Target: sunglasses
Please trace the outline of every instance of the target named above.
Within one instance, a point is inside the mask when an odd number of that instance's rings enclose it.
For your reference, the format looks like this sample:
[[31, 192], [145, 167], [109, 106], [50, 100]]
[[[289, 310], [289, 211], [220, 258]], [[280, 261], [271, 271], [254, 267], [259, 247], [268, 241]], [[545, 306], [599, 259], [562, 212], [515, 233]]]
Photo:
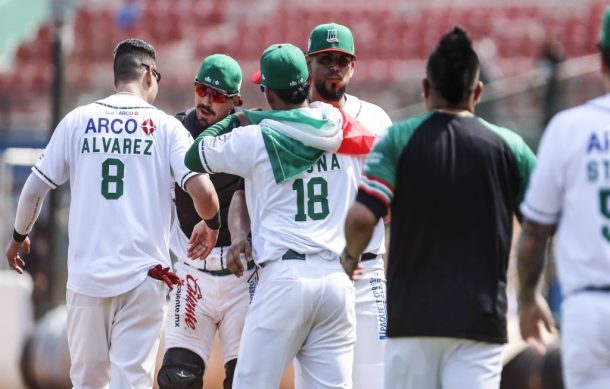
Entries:
[[143, 63], [140, 65], [144, 67], [148, 70], [151, 70], [153, 75], [158, 83], [160, 82], [161, 78], [161, 74], [153, 67], [149, 65]]
[[195, 79], [194, 86], [195, 91], [199, 97], [209, 96], [211, 102], [216, 103], [225, 103], [227, 99], [233, 98], [238, 94], [232, 94], [230, 95], [221, 93], [217, 90], [207, 86], [203, 84], [196, 80]]

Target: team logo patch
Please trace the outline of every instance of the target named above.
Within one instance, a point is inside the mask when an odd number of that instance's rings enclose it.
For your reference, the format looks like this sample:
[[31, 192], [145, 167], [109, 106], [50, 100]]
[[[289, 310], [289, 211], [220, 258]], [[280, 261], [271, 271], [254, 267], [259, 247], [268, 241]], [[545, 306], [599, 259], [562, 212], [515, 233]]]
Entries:
[[156, 127], [152, 119], [146, 119], [140, 126], [144, 132], [148, 135], [152, 135], [156, 129]]
[[339, 42], [338, 35], [338, 30], [336, 29], [329, 29], [331, 30], [327, 30], [327, 37], [326, 41], [330, 43], [337, 42]]

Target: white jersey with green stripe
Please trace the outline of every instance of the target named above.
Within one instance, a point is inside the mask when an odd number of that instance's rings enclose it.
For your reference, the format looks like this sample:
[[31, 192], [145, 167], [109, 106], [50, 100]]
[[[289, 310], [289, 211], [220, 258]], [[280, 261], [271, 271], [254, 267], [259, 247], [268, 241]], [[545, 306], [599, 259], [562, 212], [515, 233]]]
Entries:
[[360, 165], [359, 159], [346, 155], [329, 152], [325, 153], [306, 171], [277, 184], [259, 124], [236, 128], [230, 133], [216, 137], [204, 137], [199, 148], [200, 155], [203, 165], [210, 173], [221, 172], [242, 176], [245, 181], [245, 191], [252, 228], [254, 258], [259, 263], [280, 258], [289, 248], [301, 254], [319, 253], [326, 250], [338, 256], [343, 249], [345, 244], [343, 229], [344, 221], [353, 196], [357, 189]]
[[100, 101], [73, 109], [57, 126], [44, 153], [31, 170], [53, 189], [70, 179], [71, 199], [70, 208], [67, 288], [73, 292], [96, 297], [116, 296], [133, 289], [147, 277], [146, 269], [159, 263], [170, 267], [169, 248], [169, 235], [172, 179], [184, 187], [185, 181], [194, 174], [184, 166], [184, 155], [192, 143], [192, 137], [179, 121], [134, 95], [118, 93]]
[[[344, 112], [359, 122], [370, 131], [378, 138], [382, 137], [386, 134], [388, 129], [392, 124], [391, 120], [385, 111], [377, 105], [361, 100], [354, 96], [345, 94], [346, 100], [343, 108]], [[370, 241], [364, 252], [378, 254], [383, 254], [386, 252], [385, 241], [385, 230], [384, 221], [380, 219], [375, 227]], [[364, 163], [363, 157], [360, 172], [361, 174]]]
[[610, 94], [592, 100], [583, 105], [561, 112], [552, 119], [544, 133], [538, 149], [538, 163], [532, 175], [521, 209], [524, 216], [538, 223], [548, 225], [558, 224], [555, 242], [557, 268], [562, 291], [566, 296], [582, 288], [610, 285]]

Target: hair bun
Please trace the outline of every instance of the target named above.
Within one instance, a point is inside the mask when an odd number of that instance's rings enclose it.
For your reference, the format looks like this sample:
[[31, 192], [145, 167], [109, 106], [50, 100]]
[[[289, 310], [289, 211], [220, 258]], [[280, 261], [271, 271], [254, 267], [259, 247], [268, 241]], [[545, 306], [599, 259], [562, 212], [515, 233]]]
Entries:
[[454, 52], [467, 52], [473, 49], [472, 46], [472, 42], [465, 31], [459, 27], [456, 26], [452, 31], [444, 36], [441, 40], [439, 44], [439, 49], [443, 51]]

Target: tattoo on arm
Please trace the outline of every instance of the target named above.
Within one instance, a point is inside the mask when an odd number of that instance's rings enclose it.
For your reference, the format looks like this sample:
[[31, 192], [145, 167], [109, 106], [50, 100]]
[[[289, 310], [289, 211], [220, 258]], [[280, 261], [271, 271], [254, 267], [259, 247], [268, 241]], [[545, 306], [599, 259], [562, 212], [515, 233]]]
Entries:
[[536, 292], [545, 264], [545, 255], [548, 239], [554, 232], [555, 226], [544, 225], [533, 222], [526, 219], [523, 226], [519, 243], [518, 254], [518, 272], [520, 288], [519, 291], [519, 300], [523, 302], [529, 302], [534, 300]]

